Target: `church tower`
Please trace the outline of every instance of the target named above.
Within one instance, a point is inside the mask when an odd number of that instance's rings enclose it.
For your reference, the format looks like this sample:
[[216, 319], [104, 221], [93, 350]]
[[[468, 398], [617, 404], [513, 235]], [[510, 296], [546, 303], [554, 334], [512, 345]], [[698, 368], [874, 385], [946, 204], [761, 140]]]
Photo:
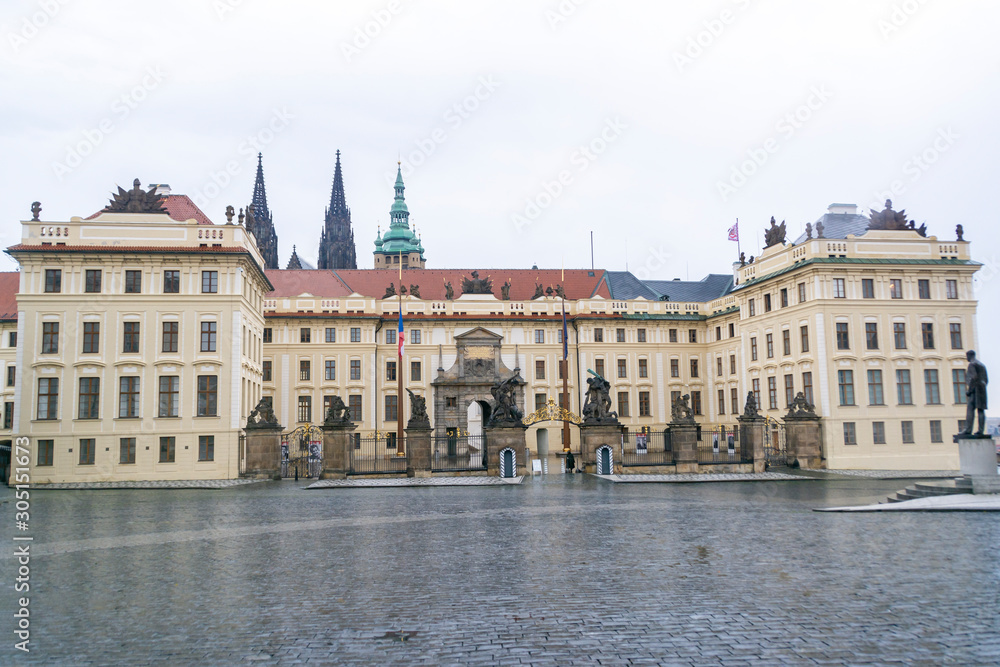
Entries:
[[251, 205], [247, 207], [246, 228], [251, 232], [264, 259], [266, 269], [278, 269], [278, 240], [273, 224], [273, 215], [268, 211], [262, 164], [262, 154], [259, 152], [256, 178]]
[[330, 204], [325, 214], [325, 222], [320, 241], [318, 263], [318, 269], [357, 269], [355, 245], [349, 209], [346, 204], [340, 158], [341, 153], [337, 149], [335, 172]]
[[404, 195], [405, 187], [401, 176], [401, 164], [397, 171], [397, 178], [394, 186], [395, 198], [390, 211], [390, 226], [384, 237], [379, 230], [375, 243], [374, 268], [389, 268], [398, 269], [401, 263], [403, 269], [425, 269], [424, 249], [419, 237], [411, 229], [409, 223], [409, 214]]

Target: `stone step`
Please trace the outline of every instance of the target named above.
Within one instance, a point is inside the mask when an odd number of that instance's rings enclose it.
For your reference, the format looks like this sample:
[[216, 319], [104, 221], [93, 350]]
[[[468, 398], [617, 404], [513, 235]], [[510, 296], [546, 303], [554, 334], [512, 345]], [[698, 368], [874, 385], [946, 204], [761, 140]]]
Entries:
[[921, 498], [960, 494], [972, 493], [972, 481], [964, 478], [932, 482], [920, 482], [899, 491], [895, 495], [888, 498], [887, 502], [894, 503]]

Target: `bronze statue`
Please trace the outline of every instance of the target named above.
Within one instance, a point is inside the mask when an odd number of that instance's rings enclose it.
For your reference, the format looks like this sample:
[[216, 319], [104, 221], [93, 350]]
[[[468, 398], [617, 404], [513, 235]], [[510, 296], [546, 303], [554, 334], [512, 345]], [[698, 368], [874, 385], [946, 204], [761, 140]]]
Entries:
[[454, 300], [454, 291], [451, 282], [447, 281], [445, 284], [445, 290], [446, 294], [445, 296], [446, 300]]
[[815, 411], [815, 407], [807, 401], [803, 392], [798, 392], [788, 407], [788, 412], [784, 418], [785, 420], [808, 419], [819, 419]]
[[595, 374], [587, 380], [588, 388], [583, 409], [584, 424], [618, 424], [618, 414], [611, 410], [612, 404], [609, 394], [611, 386], [607, 379]]
[[400, 289], [400, 293], [403, 297], [407, 295], [407, 290], [405, 284], [401, 284]]
[[885, 203], [885, 208], [882, 212], [871, 211], [871, 219], [868, 229], [873, 230], [902, 230], [913, 229], [910, 223], [906, 221], [905, 210], [897, 211], [892, 210], [892, 202], [888, 198]]
[[761, 418], [755, 396], [753, 391], [748, 391], [743, 417], [747, 419], [757, 419]]
[[333, 395], [324, 420], [324, 426], [329, 426], [344, 425], [352, 423], [350, 416], [350, 410], [345, 404], [339, 395]]
[[419, 285], [415, 285], [411, 284], [409, 292], [412, 297], [418, 298], [422, 298], [419, 289]]
[[957, 238], [956, 241], [960, 242], [964, 241], [964, 229], [962, 224], [958, 224], [956, 227], [956, 234]]
[[693, 411], [690, 405], [690, 394], [679, 395], [672, 401], [671, 410], [671, 423], [678, 424], [691, 424], [695, 423]]
[[[959, 435], [965, 437], [985, 437], [985, 412], [988, 408], [987, 401], [987, 391], [988, 377], [985, 365], [976, 359], [976, 351], [970, 350], [966, 352], [969, 365], [966, 374], [966, 383], [967, 409], [964, 431]], [[978, 413], [979, 426], [978, 431], [973, 435], [974, 421]]]
[[471, 279], [467, 278], [463, 278], [462, 283], [462, 294], [492, 294], [492, 284], [489, 277], [480, 280], [478, 271], [471, 271]]
[[392, 297], [396, 296], [396, 290], [393, 282], [392, 281], [386, 289], [383, 299], [388, 299]]
[[510, 300], [510, 292], [511, 284], [508, 278], [501, 287], [501, 296], [502, 300]]
[[281, 428], [273, 409], [271, 397], [263, 397], [248, 417], [245, 429], [266, 428]]
[[740, 263], [741, 266], [745, 266], [747, 264], [745, 252], [741, 252], [740, 255], [739, 259]]
[[134, 180], [132, 190], [125, 190], [119, 186], [119, 192], [114, 195], [109, 205], [104, 208], [101, 212], [138, 213], [145, 213], [166, 214], [168, 210], [164, 209], [164, 198], [156, 193], [156, 186], [151, 187], [148, 192], [142, 190], [139, 178]]
[[511, 377], [498, 383], [491, 388], [491, 393], [494, 398], [494, 402], [491, 406], [491, 414], [488, 424], [490, 427], [508, 425], [522, 425], [523, 413], [516, 404], [517, 390], [523, 383], [516, 371]]
[[42, 209], [40, 202], [32, 202], [31, 208], [32, 216], [32, 221], [40, 221], [40, 213]]
[[563, 285], [560, 284], [555, 287], [555, 294], [560, 297], [564, 299], [566, 298], [565, 291]]
[[532, 296], [532, 300], [539, 298], [544, 296], [544, 290], [541, 284], [536, 283], [534, 295]]
[[430, 429], [430, 422], [426, 407], [426, 399], [416, 394], [408, 388], [406, 390], [410, 397], [410, 418], [407, 423], [407, 429], [420, 428]]
[[765, 248], [771, 247], [775, 245], [784, 244], [786, 237], [786, 224], [784, 220], [780, 225], [776, 225], [775, 219], [772, 215], [770, 222], [770, 227], [765, 230]]

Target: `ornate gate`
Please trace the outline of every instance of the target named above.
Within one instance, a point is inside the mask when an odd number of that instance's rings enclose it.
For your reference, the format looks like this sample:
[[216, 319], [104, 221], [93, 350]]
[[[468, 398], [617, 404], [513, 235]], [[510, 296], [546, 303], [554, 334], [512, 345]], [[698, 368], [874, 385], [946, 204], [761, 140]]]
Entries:
[[783, 466], [787, 465], [785, 430], [783, 425], [774, 419], [768, 418], [764, 426], [764, 449], [766, 462], [768, 466]]
[[281, 477], [286, 478], [319, 478], [323, 468], [323, 432], [319, 427], [311, 425], [304, 425], [282, 435], [281, 442]]

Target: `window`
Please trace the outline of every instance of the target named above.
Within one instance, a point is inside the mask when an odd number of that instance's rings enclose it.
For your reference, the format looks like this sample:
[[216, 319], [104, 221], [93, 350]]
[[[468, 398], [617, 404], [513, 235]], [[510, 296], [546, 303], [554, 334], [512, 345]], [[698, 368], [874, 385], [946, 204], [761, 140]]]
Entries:
[[96, 440], [92, 438], [79, 439], [79, 465], [94, 465], [95, 459]]
[[542, 358], [535, 361], [535, 378], [538, 380], [545, 380], [545, 362]]
[[159, 441], [160, 445], [159, 458], [159, 463], [172, 463], [175, 459], [175, 437], [160, 437]]
[[410, 332], [410, 343], [416, 345], [421, 344], [421, 330], [415, 329]]
[[833, 278], [833, 294], [834, 298], [846, 298], [845, 278]]
[[872, 423], [873, 431], [873, 444], [886, 444], [884, 422], [876, 421]]
[[385, 344], [396, 344], [397, 340], [397, 330], [390, 328], [385, 330]]
[[690, 361], [690, 377], [695, 378], [699, 377], [699, 360], [696, 358], [692, 358]]
[[776, 378], [772, 376], [767, 378], [769, 401], [769, 409], [773, 410], [778, 408], [778, 400]]
[[882, 376], [882, 371], [877, 369], [872, 369], [867, 371], [868, 388], [869, 398], [869, 405], [884, 405], [883, 385]]
[[48, 439], [38, 441], [38, 445], [37, 466], [52, 466], [54, 457], [54, 440]]
[[595, 372], [603, 378], [605, 375], [605, 363], [603, 358], [596, 358], [595, 361]]
[[13, 331], [9, 332], [8, 341], [8, 347], [12, 348], [16, 348], [17, 344], [17, 331]]
[[839, 397], [841, 406], [855, 406], [853, 378], [853, 370], [838, 370]]
[[911, 377], [910, 370], [906, 369], [897, 369], [896, 373], [897, 393], [898, 404], [903, 405], [912, 405]]
[[99, 419], [99, 395], [100, 379], [95, 377], [87, 377], [79, 379], [79, 394], [78, 419]]
[[180, 293], [180, 271], [176, 270], [166, 270], [163, 274], [163, 293]]
[[307, 359], [301, 359], [299, 363], [299, 381], [309, 381], [311, 378], [311, 361]]
[[933, 443], [943, 443], [942, 430], [942, 425], [940, 420], [931, 420], [929, 423], [930, 427], [931, 441]]
[[362, 371], [361, 370], [361, 360], [355, 359], [350, 361], [350, 380], [361, 380]]
[[625, 343], [625, 328], [617, 328], [616, 331], [616, 341], [619, 343]]
[[6, 386], [11, 387], [15, 385], [16, 375], [16, 365], [9, 365], [7, 368]]
[[789, 304], [788, 297], [788, 292], [787, 288], [782, 288], [780, 291], [780, 303], [782, 308], [786, 308]]
[[914, 443], [913, 421], [901, 421], [902, 440], [904, 444], [910, 444]]
[[141, 279], [142, 273], [138, 270], [125, 270], [125, 293], [141, 293]]
[[299, 396], [297, 399], [297, 421], [303, 423], [307, 423], [311, 422], [311, 396]]
[[38, 407], [37, 420], [53, 420], [57, 419], [57, 412], [59, 393], [59, 378], [39, 378]]
[[638, 372], [639, 378], [648, 378], [648, 360], [645, 358], [640, 358], [638, 361]]
[[637, 330], [637, 342], [642, 343], [647, 342], [646, 335], [646, 328], [641, 328]]
[[385, 421], [398, 421], [398, 405], [397, 396], [393, 395], [385, 395]]
[[867, 278], [862, 280], [862, 295], [864, 299], [874, 299], [874, 279]]
[[650, 392], [646, 391], [639, 391], [639, 417], [647, 417], [651, 416], [650, 405]]
[[939, 380], [939, 373], [937, 369], [924, 369], [924, 379], [926, 403], [930, 405], [941, 404]]
[[397, 377], [397, 366], [396, 361], [386, 361], [386, 381], [396, 381]]
[[336, 360], [332, 359], [326, 359], [325, 362], [325, 371], [324, 376], [325, 380], [330, 381], [336, 381]]
[[730, 389], [731, 397], [730, 395], [731, 405], [731, 413], [735, 415], [739, 413], [740, 406], [739, 405], [739, 395], [738, 388], [734, 387]]
[[850, 348], [848, 327], [848, 323], [843, 322], [839, 322], [835, 324], [836, 331], [837, 349], [842, 350], [849, 350]]
[[786, 329], [782, 331], [783, 356], [787, 356], [791, 355], [791, 343], [790, 330]]
[[119, 418], [139, 418], [140, 380], [139, 376], [127, 376], [120, 378], [119, 393]]
[[764, 298], [764, 309], [766, 313], [771, 311], [771, 294], [765, 294], [763, 298]]
[[3, 428], [8, 429], [12, 428], [13, 420], [13, 415], [14, 403], [9, 401], [4, 403]]
[[812, 372], [802, 372], [803, 393], [805, 398], [810, 405], [814, 405], [813, 394]]
[[921, 324], [922, 340], [924, 349], [934, 349], [935, 345], [934, 342], [933, 323], [925, 322]]
[[717, 365], [717, 376], [723, 376], [723, 360], [721, 356], [716, 357]]
[[361, 342], [361, 331], [360, 327], [352, 327], [350, 331], [350, 342]]
[[879, 350], [877, 327], [877, 323], [873, 322], [865, 322], [866, 344], [866, 348], [869, 350]]
[[736, 356], [732, 353], [729, 358], [730, 362], [730, 366], [729, 373], [734, 375], [736, 372]]
[[263, 382], [272, 382], [273, 362], [270, 360], [264, 360], [262, 363], [262, 377]]
[[336, 343], [336, 328], [325, 328], [325, 343]]
[[360, 421], [363, 419], [362, 410], [362, 396], [357, 394], [349, 396], [349, 402], [350, 418], [355, 421]]
[[798, 293], [798, 300], [800, 304], [806, 301], [806, 283], [798, 283], [797, 287]]
[[197, 408], [197, 416], [218, 416], [218, 402], [217, 398], [218, 386], [218, 377], [214, 375], [207, 375], [198, 377]]
[[946, 281], [946, 295], [947, 299], [958, 299], [958, 295], [957, 280], [950, 279]]
[[728, 326], [728, 337], [731, 338], [735, 336], [735, 327], [734, 323], [730, 322]]
[[918, 295], [920, 299], [931, 299], [930, 288], [930, 281], [927, 279], [918, 279]]
[[100, 350], [100, 322], [83, 322], [83, 348], [82, 352], [85, 354], [97, 354]]
[[202, 271], [202, 285], [201, 289], [202, 293], [218, 293], [218, 271]]
[[722, 340], [722, 333], [721, 326], [716, 326], [715, 331], [715, 340], [717, 341]]
[[617, 378], [627, 378], [627, 360], [623, 358], [619, 358], [617, 361]]
[[102, 286], [102, 270], [95, 270], [89, 269], [85, 271], [85, 293], [100, 293]]
[[200, 348], [202, 352], [215, 352], [217, 343], [217, 323], [213, 321], [201, 322], [201, 346]]
[[756, 337], [750, 337], [751, 353], [751, 361], [758, 361], [758, 354], [757, 341]]
[[136, 444], [136, 438], [132, 437], [120, 438], [120, 451], [119, 464], [135, 464]]
[[670, 371], [671, 377], [680, 377], [679, 370], [679, 359], [670, 359]]
[[534, 398], [535, 407], [535, 411], [542, 410], [545, 406], [547, 402], [547, 395], [544, 393], [535, 393]]
[[594, 328], [594, 342], [604, 342], [603, 332], [603, 328]]
[[629, 396], [628, 392], [618, 392], [618, 408], [617, 412], [620, 417], [629, 417]]
[[61, 270], [57, 269], [45, 269], [45, 280], [44, 291], [47, 293], [61, 293]]
[[534, 332], [534, 342], [537, 344], [544, 344], [544, 330], [540, 329], [536, 329]]
[[271, 327], [266, 327], [263, 331], [263, 343], [272, 343], [273, 339], [273, 331]]
[[807, 325], [800, 326], [800, 345], [802, 353], [809, 353], [809, 334]]
[[58, 346], [59, 326], [59, 322], [43, 322], [42, 327], [43, 329], [41, 354], [58, 354]]
[[844, 440], [844, 445], [857, 445], [856, 432], [856, 424], [853, 422], [844, 422], [843, 426]]
[[300, 343], [311, 343], [311, 329], [304, 327], [300, 329]]
[[678, 343], [678, 334], [677, 329], [668, 329], [668, 339], [670, 343]]
[[445, 400], [445, 408], [457, 408], [457, 397], [452, 396], [448, 396]]
[[773, 333], [767, 333], [765, 337], [766, 343], [766, 354], [769, 359], [774, 357]]
[[210, 435], [199, 436], [199, 461], [214, 461], [214, 436]]
[[951, 344], [952, 349], [961, 350], [963, 347], [962, 343], [961, 324], [959, 323], [950, 323], [949, 325]]
[[752, 298], [748, 300], [749, 317], [750, 316], [751, 317], [755, 316], [755, 299]]
[[140, 352], [140, 322], [124, 322], [123, 343], [123, 353], [127, 354]]
[[690, 329], [689, 331], [689, 335], [688, 337], [689, 343], [696, 343], [698, 342], [697, 337], [697, 330], [695, 329]]
[[159, 379], [159, 400], [158, 417], [179, 417], [179, 376], [161, 376]]
[[893, 330], [894, 346], [896, 350], [906, 349], [906, 330], [905, 323], [901, 322], [893, 322]]
[[895, 279], [890, 279], [890, 297], [893, 299], [903, 299], [902, 280], [894, 278]]
[[755, 402], [757, 406], [762, 406], [760, 387], [760, 382], [759, 378], [753, 378], [752, 381], [752, 393], [753, 393]]
[[702, 410], [701, 391], [691, 391], [691, 403], [692, 413], [695, 415], [702, 415]]
[[786, 374], [784, 377], [784, 382], [786, 403], [786, 407], [790, 406], [794, 399], [794, 376], [790, 374]]
[[966, 369], [953, 369], [952, 372], [953, 394], [953, 401], [957, 404], [964, 404], [967, 402], [966, 393]]
[[386, 449], [397, 449], [397, 433], [394, 431], [386, 434]]

